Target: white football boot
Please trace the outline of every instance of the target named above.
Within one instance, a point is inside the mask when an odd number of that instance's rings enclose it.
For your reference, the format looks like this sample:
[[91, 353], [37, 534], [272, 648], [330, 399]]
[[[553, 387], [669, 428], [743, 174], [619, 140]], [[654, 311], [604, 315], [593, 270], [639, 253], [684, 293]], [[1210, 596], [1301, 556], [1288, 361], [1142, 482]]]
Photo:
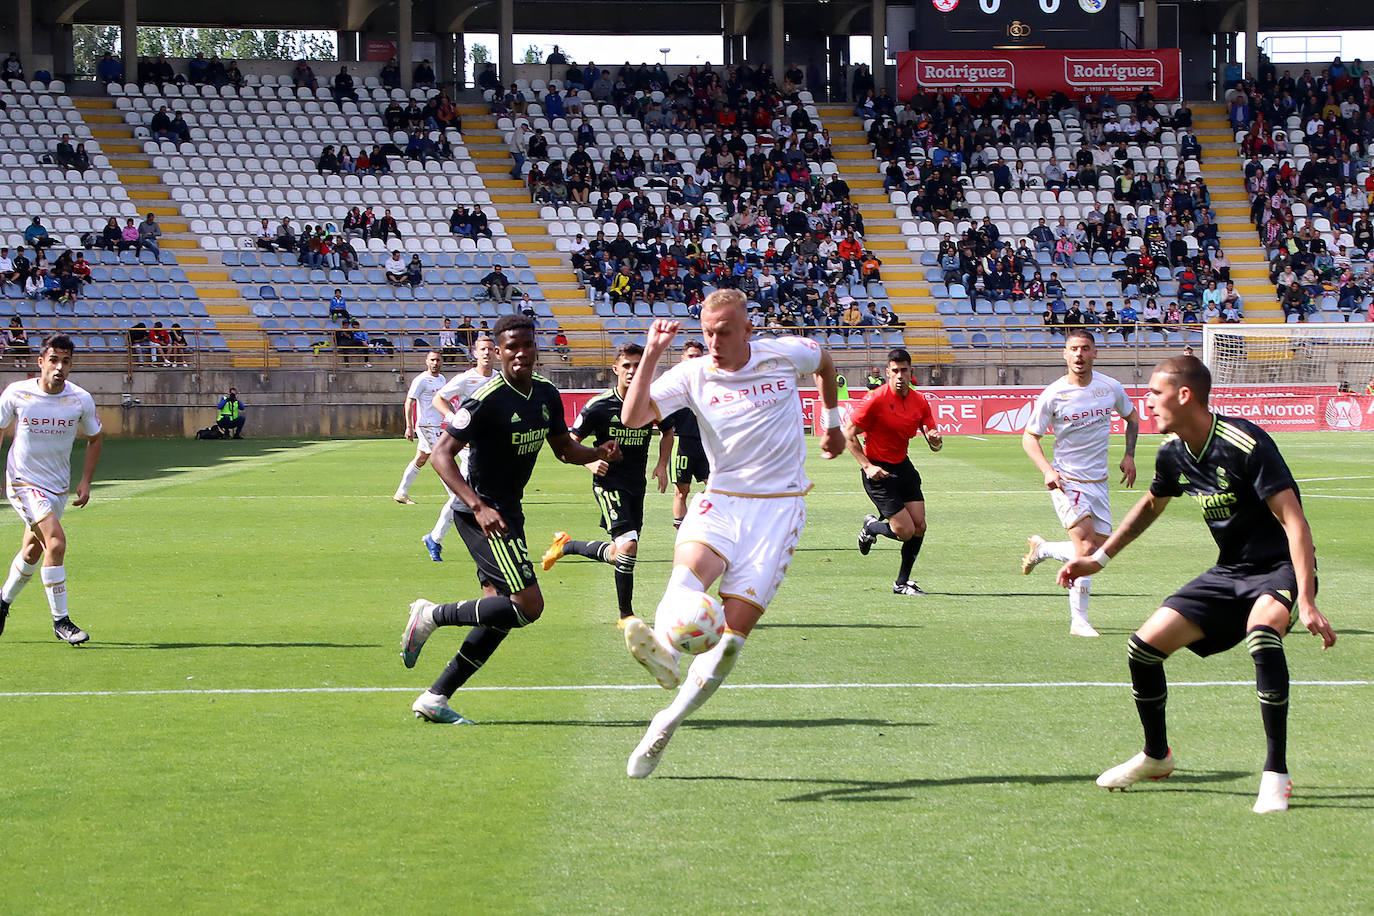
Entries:
[[446, 697], [427, 690], [416, 699], [411, 707], [416, 717], [436, 724], [471, 725], [476, 723], [463, 716], [451, 708]]
[[409, 619], [402, 639], [401, 657], [406, 668], [414, 668], [424, 644], [436, 627], [433, 614], [437, 604], [420, 597], [411, 603]]
[[644, 736], [630, 756], [627, 765], [627, 775], [632, 778], [645, 778], [653, 772], [661, 759], [662, 753], [672, 736], [673, 731], [660, 727], [657, 714], [652, 721]]
[[679, 655], [676, 651], [659, 640], [655, 632], [639, 618], [628, 618], [624, 627], [624, 634], [627, 647], [630, 653], [653, 677], [657, 683], [665, 689], [671, 690], [679, 684], [678, 664]]
[[1288, 810], [1292, 787], [1292, 781], [1288, 774], [1264, 770], [1257, 799], [1253, 808], [1254, 813], [1266, 813], [1279, 812]]
[[1175, 770], [1176, 760], [1170, 748], [1163, 759], [1150, 758], [1142, 751], [1127, 761], [1104, 772], [1096, 780], [1096, 785], [1110, 790], [1124, 789], [1144, 779], [1157, 780], [1168, 778]]

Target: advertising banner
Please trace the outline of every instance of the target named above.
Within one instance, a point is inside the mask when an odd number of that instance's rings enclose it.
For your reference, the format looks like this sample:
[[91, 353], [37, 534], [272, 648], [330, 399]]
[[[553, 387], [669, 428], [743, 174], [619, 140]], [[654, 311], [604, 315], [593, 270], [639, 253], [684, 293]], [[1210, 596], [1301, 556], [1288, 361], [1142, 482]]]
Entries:
[[1086, 93], [1110, 91], [1117, 96], [1131, 98], [1145, 90], [1161, 100], [1180, 98], [1181, 87], [1181, 58], [1178, 49], [1135, 51], [1109, 49], [1076, 51], [999, 49], [990, 51], [911, 51], [898, 53], [898, 99], [907, 100], [919, 91], [958, 92], [982, 96], [995, 88], [1005, 92], [1013, 88], [1023, 93], [1032, 88], [1043, 97], [1056, 90], [1074, 99]]

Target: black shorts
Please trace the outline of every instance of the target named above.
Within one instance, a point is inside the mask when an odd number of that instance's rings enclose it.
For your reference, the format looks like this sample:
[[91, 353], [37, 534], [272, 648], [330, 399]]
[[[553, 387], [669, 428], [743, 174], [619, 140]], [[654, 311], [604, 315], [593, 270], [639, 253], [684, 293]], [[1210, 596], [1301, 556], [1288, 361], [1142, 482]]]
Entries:
[[631, 531], [643, 531], [643, 509], [645, 494], [643, 489], [636, 490], [604, 488], [594, 485], [592, 491], [602, 515], [601, 526], [614, 538]]
[[506, 597], [537, 583], [533, 566], [529, 558], [526, 543], [523, 515], [501, 513], [508, 530], [507, 535], [497, 538], [487, 538], [471, 513], [454, 512], [455, 525], [477, 567], [479, 582], [484, 586], [491, 586]]
[[1189, 582], [1163, 602], [1163, 606], [1170, 608], [1198, 626], [1205, 634], [1204, 638], [1186, 647], [1201, 657], [1229, 650], [1245, 638], [1248, 618], [1256, 601], [1265, 596], [1271, 596], [1290, 610], [1290, 628], [1296, 616], [1297, 583], [1294, 567], [1285, 561], [1267, 569], [1243, 568], [1215, 566]]
[[710, 471], [709, 462], [698, 440], [691, 440], [679, 438], [676, 453], [673, 460], [673, 483], [678, 484], [689, 484], [693, 481], [702, 482], [707, 481]]
[[889, 476], [881, 480], [872, 480], [861, 472], [863, 487], [882, 518], [890, 518], [904, 509], [906, 502], [924, 502], [920, 475], [908, 458], [899, 463], [871, 462], [888, 472]]

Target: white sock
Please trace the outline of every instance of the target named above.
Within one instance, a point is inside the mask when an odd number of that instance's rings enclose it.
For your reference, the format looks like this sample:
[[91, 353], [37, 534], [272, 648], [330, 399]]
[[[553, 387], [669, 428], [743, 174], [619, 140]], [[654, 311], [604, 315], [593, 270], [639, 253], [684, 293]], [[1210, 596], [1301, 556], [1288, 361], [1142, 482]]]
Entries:
[[68, 617], [68, 605], [65, 570], [65, 566], [44, 566], [41, 571], [41, 579], [43, 583], [52, 616], [55, 621]]
[[9, 574], [0, 592], [0, 600], [12, 604], [24, 587], [30, 580], [33, 574], [38, 568], [38, 564], [31, 564], [24, 561], [21, 554], [17, 554], [14, 559], [10, 568]]
[[1069, 590], [1068, 597], [1072, 620], [1081, 620], [1086, 622], [1088, 618], [1087, 611], [1089, 602], [1091, 585], [1091, 577], [1080, 577]]
[[1063, 541], [1061, 542], [1045, 542], [1040, 551], [1041, 557], [1053, 559], [1063, 562], [1069, 562], [1078, 556], [1072, 541]]
[[746, 640], [744, 636], [728, 630], [718, 644], [711, 650], [698, 656], [693, 660], [673, 702], [654, 717], [654, 724], [670, 733], [689, 715], [703, 704], [717, 689], [732, 669]]
[[442, 543], [444, 537], [449, 528], [453, 525], [453, 514], [458, 504], [457, 496], [452, 496], [441, 509], [438, 518], [430, 536], [435, 543]]
[[401, 482], [396, 492], [396, 497], [403, 498], [407, 496], [409, 488], [414, 482], [418, 475], [420, 470], [413, 462], [408, 464], [402, 477]]

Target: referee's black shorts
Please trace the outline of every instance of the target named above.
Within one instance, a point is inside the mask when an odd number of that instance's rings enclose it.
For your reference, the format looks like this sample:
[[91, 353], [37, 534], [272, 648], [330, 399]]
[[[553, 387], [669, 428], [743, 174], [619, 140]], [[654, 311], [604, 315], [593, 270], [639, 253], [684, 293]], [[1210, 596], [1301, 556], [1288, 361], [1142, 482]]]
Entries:
[[709, 462], [699, 439], [678, 438], [677, 443], [677, 450], [673, 460], [673, 483], [678, 484], [690, 484], [693, 480], [704, 483], [710, 475]]
[[1254, 605], [1261, 597], [1270, 596], [1290, 610], [1290, 628], [1296, 616], [1297, 581], [1294, 568], [1290, 562], [1282, 562], [1266, 568], [1214, 566], [1188, 583], [1163, 602], [1163, 606], [1170, 608], [1198, 626], [1205, 633], [1204, 638], [1186, 647], [1201, 657], [1228, 650], [1244, 640], [1249, 616]]
[[488, 538], [477, 523], [473, 513], [454, 512], [455, 525], [477, 567], [479, 582], [484, 586], [490, 586], [507, 597], [537, 582], [534, 570], [527, 551], [523, 514], [501, 513], [508, 530], [505, 536]]
[[924, 502], [920, 475], [908, 458], [898, 463], [875, 461], [871, 462], [888, 472], [889, 477], [875, 481], [861, 472], [861, 478], [865, 491], [883, 518], [890, 518], [902, 510], [908, 502]]

